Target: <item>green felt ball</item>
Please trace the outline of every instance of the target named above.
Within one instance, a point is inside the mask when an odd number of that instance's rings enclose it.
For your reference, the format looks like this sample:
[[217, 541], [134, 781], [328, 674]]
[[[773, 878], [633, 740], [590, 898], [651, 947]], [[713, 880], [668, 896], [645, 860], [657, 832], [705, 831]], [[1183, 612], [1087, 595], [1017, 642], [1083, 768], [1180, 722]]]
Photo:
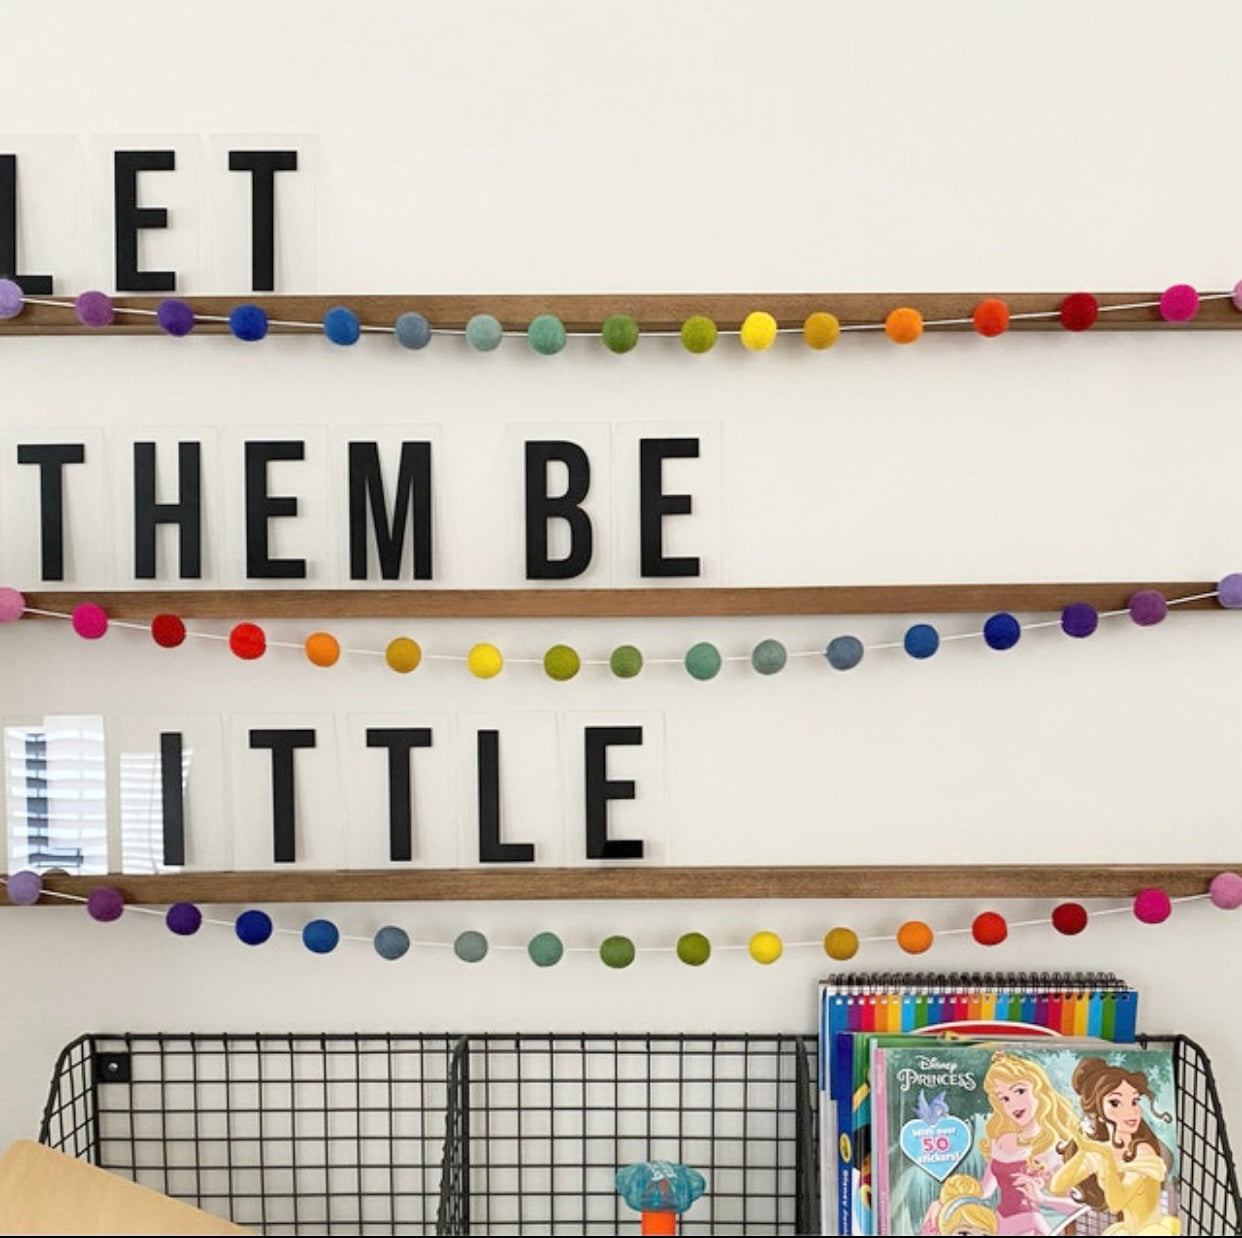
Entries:
[[689, 674], [696, 679], [701, 681], [710, 680], [718, 674], [722, 665], [721, 655], [715, 646], [707, 642], [702, 642], [695, 645], [686, 653], [684, 661], [685, 667]]
[[599, 950], [600, 958], [606, 966], [617, 969], [628, 967], [634, 960], [636, 951], [634, 944], [630, 939], [624, 936], [610, 936], [602, 942]]
[[636, 321], [628, 315], [615, 315], [608, 318], [602, 325], [602, 337], [606, 346], [615, 353], [621, 354], [632, 350], [638, 341], [639, 327]]
[[761, 674], [768, 675], [774, 674], [783, 669], [786, 663], [787, 656], [785, 648], [779, 641], [772, 639], [766, 639], [757, 644], [752, 652], [751, 660], [754, 670]]
[[717, 336], [717, 329], [713, 320], [707, 316], [696, 315], [684, 320], [680, 333], [683, 346], [690, 352], [699, 354], [707, 352], [714, 346]]
[[533, 319], [529, 325], [527, 333], [529, 343], [534, 351], [542, 355], [552, 355], [561, 351], [565, 346], [567, 337], [564, 326], [557, 316], [549, 314], [542, 314]]
[[562, 958], [564, 951], [564, 946], [556, 934], [549, 932], [541, 932], [531, 939], [528, 945], [528, 955], [537, 966], [548, 967], [555, 965]]
[[684, 963], [691, 966], [700, 966], [709, 959], [711, 951], [710, 942], [703, 934], [693, 932], [682, 935], [677, 941], [677, 956]]
[[546, 651], [543, 662], [545, 672], [552, 680], [565, 681], [573, 678], [579, 671], [581, 664], [579, 656], [574, 649], [565, 645], [555, 645]]
[[637, 676], [643, 668], [643, 658], [641, 652], [635, 647], [631, 645], [624, 645], [616, 648], [612, 653], [610, 659], [610, 669], [615, 676], [622, 678], [631, 678]]

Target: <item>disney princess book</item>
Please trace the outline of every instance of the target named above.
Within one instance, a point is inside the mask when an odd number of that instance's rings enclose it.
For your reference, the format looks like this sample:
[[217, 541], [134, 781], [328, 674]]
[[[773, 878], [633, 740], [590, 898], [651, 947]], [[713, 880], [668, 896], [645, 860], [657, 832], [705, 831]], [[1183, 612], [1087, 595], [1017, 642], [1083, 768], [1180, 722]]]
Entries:
[[995, 1041], [985, 1044], [939, 1040], [915, 1047], [875, 1045], [871, 1062], [873, 1143], [879, 1234], [1178, 1234], [1176, 1108], [1171, 1050], [1081, 1041]]

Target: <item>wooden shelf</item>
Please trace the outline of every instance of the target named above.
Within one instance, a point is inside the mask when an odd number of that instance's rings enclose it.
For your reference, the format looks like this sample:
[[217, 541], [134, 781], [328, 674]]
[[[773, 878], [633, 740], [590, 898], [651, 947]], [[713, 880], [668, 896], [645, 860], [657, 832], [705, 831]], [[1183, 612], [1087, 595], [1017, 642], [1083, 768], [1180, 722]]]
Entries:
[[[708, 867], [491, 868], [349, 871], [313, 870], [179, 873], [170, 875], [75, 877], [45, 876], [45, 889], [83, 896], [101, 885], [118, 888], [128, 903], [164, 905], [182, 900], [210, 904], [263, 904], [297, 902], [712, 899], [827, 899], [1129, 898], [1145, 887], [1160, 887], [1174, 897], [1205, 893], [1212, 878], [1222, 871], [1242, 868], [1242, 863], [1227, 862], [1215, 864], [938, 866]], [[41, 906], [79, 906], [71, 902], [44, 895]]]
[[[792, 293], [741, 293], [468, 295], [287, 295], [185, 296], [198, 314], [226, 317], [240, 303], [258, 304], [268, 312], [273, 334], [305, 329], [277, 325], [278, 321], [319, 324], [329, 308], [345, 304], [357, 314], [363, 326], [390, 327], [402, 312], [420, 312], [434, 329], [460, 331], [475, 313], [488, 313], [499, 319], [506, 330], [523, 331], [537, 314], [556, 314], [570, 332], [598, 332], [604, 320], [615, 314], [630, 314], [646, 332], [675, 332], [690, 315], [706, 314], [724, 331], [737, 331], [748, 313], [761, 309], [773, 315], [782, 329], [800, 328], [809, 313], [826, 310], [836, 315], [844, 328], [882, 323], [890, 311], [902, 305], [917, 308], [927, 320], [959, 320], [927, 330], [972, 332], [971, 315], [978, 302], [993, 295], [1006, 301], [1012, 314], [1043, 313], [1053, 318], [1011, 320], [1010, 331], [1063, 331], [1056, 314], [1066, 292]], [[19, 316], [0, 322], [0, 335], [88, 334], [97, 335], [163, 334], [153, 317], [119, 315], [113, 325], [100, 330], [82, 326], [69, 306], [27, 305]], [[1242, 315], [1228, 297], [1202, 301], [1196, 317], [1188, 323], [1167, 323], [1152, 304], [1102, 313], [1091, 331], [1136, 330], [1234, 330], [1242, 328]], [[1158, 302], [1160, 291], [1094, 293], [1102, 307]], [[114, 306], [154, 311], [164, 296], [115, 296]], [[226, 334], [227, 323], [199, 322], [194, 333]], [[71, 293], [56, 298], [72, 302]]]
[[[197, 589], [79, 592], [44, 591], [25, 593], [28, 607], [65, 613], [81, 602], [96, 602], [114, 619], [141, 623], [164, 611], [190, 618], [477, 618], [692, 617], [704, 616], [983, 613], [995, 611], [1058, 611], [1070, 602], [1088, 602], [1101, 611], [1124, 609], [1137, 590], [1155, 588], [1170, 599], [1214, 592], [1218, 582], [1016, 583], [877, 586], [827, 586], [748, 588], [684, 587], [619, 589], [534, 588], [469, 590], [422, 588], [394, 589]], [[1216, 598], [1206, 597], [1176, 608], [1221, 610]]]

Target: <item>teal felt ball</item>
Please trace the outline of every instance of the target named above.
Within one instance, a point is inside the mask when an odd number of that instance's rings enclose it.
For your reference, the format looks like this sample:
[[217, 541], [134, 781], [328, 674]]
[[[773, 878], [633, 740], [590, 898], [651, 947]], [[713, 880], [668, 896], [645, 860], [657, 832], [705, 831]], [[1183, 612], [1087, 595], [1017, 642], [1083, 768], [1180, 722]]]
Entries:
[[490, 352], [499, 347], [503, 337], [503, 329], [499, 320], [489, 314], [476, 314], [466, 323], [465, 334], [468, 345], [479, 352]]
[[786, 649], [782, 643], [773, 639], [765, 639], [755, 646], [751, 656], [752, 667], [756, 672], [766, 675], [774, 674], [782, 670], [786, 664], [787, 658]]
[[565, 328], [559, 318], [550, 314], [542, 314], [532, 320], [528, 327], [527, 336], [532, 349], [540, 355], [552, 355], [561, 351], [565, 346], [567, 337]]
[[627, 353], [635, 347], [639, 337], [639, 325], [633, 318], [627, 315], [614, 315], [604, 321], [601, 332], [603, 341], [610, 351], [619, 354]]
[[541, 932], [531, 939], [528, 945], [528, 955], [537, 966], [548, 967], [555, 965], [562, 958], [564, 951], [564, 946], [556, 934], [549, 932]]
[[718, 650], [712, 643], [700, 642], [692, 647], [685, 655], [684, 664], [687, 671], [693, 678], [702, 681], [710, 680], [718, 674], [722, 665], [722, 658]]
[[454, 943], [454, 952], [457, 958], [464, 962], [471, 963], [476, 963], [482, 960], [488, 952], [489, 946], [487, 938], [483, 933], [471, 930], [460, 933]]

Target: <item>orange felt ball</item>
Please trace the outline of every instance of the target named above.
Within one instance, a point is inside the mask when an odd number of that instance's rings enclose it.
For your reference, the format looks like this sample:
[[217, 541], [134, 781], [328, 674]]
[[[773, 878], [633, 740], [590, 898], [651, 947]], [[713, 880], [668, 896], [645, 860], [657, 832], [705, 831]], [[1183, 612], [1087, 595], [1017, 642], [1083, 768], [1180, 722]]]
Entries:
[[312, 664], [322, 667], [330, 667], [338, 661], [340, 654], [339, 642], [331, 634], [323, 632], [317, 632], [308, 636], [303, 644], [307, 658]]
[[926, 923], [919, 921], [910, 921], [903, 924], [897, 932], [897, 942], [903, 951], [912, 954], [921, 954], [930, 948], [934, 935], [932, 930]]
[[984, 337], [996, 337], [1008, 329], [1010, 317], [1009, 308], [1003, 300], [991, 298], [980, 302], [974, 311], [972, 318], [975, 331]]
[[917, 340], [923, 332], [923, 316], [918, 310], [908, 307], [899, 307], [890, 313], [885, 322], [885, 332], [892, 341], [899, 344], [908, 344]]

